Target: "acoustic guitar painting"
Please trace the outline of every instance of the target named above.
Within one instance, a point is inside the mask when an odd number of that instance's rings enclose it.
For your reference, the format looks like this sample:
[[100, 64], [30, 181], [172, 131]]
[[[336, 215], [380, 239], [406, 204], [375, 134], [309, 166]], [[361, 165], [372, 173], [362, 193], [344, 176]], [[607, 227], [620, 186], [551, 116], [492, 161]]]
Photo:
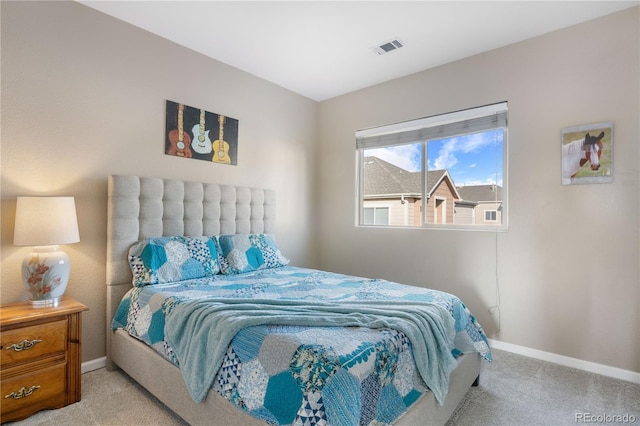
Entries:
[[[165, 154], [179, 157], [202, 160], [219, 164], [237, 165], [238, 141], [238, 120], [224, 115], [210, 112], [203, 109], [189, 106], [185, 104], [166, 100], [166, 125]], [[218, 129], [217, 139], [212, 141], [215, 128], [216, 121]]]
[[214, 162], [226, 164], [231, 164], [231, 160], [229, 156], [229, 143], [224, 140], [224, 132], [225, 116], [219, 115], [218, 119], [219, 125], [219, 135], [218, 139], [213, 142], [212, 146], [213, 152], [213, 156], [212, 161]]
[[199, 154], [210, 154], [212, 151], [212, 143], [209, 137], [209, 130], [205, 130], [205, 110], [200, 109], [200, 119], [199, 124], [194, 125], [192, 131], [194, 137], [192, 143], [193, 150]]
[[183, 122], [184, 104], [178, 104], [178, 110], [177, 129], [174, 129], [169, 132], [168, 136], [170, 144], [167, 154], [177, 156], [188, 158], [193, 157], [189, 147], [190, 141], [190, 136], [183, 131]]

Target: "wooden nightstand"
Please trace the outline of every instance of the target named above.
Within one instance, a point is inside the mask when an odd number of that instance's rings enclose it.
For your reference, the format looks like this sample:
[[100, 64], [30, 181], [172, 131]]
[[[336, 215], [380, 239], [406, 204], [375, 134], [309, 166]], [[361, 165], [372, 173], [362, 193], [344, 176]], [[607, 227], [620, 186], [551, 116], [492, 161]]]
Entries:
[[58, 408], [80, 401], [81, 397], [81, 312], [89, 308], [69, 297], [64, 297], [56, 307], [33, 308], [28, 302], [22, 302], [0, 305], [0, 371], [1, 377], [0, 392], [0, 419], [2, 423], [23, 419], [40, 410]]

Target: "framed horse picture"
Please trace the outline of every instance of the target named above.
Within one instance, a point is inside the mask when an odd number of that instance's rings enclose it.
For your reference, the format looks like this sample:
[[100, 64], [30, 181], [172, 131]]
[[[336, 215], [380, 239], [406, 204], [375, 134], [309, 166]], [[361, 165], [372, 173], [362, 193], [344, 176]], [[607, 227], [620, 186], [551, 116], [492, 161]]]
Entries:
[[613, 122], [603, 122], [587, 125], [562, 129], [562, 185], [593, 183], [609, 183], [613, 181]]

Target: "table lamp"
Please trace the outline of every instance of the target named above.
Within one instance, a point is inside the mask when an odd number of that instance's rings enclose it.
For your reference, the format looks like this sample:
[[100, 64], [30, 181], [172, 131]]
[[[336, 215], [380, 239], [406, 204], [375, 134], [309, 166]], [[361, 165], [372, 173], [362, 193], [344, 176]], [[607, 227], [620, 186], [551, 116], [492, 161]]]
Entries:
[[67, 285], [70, 271], [70, 262], [67, 254], [59, 250], [58, 245], [80, 242], [75, 206], [74, 197], [17, 197], [15, 226], [14, 233], [14, 245], [25, 246], [34, 246], [33, 251], [22, 261], [22, 274], [23, 286], [30, 296], [30, 301], [33, 306], [56, 306], [64, 293]]

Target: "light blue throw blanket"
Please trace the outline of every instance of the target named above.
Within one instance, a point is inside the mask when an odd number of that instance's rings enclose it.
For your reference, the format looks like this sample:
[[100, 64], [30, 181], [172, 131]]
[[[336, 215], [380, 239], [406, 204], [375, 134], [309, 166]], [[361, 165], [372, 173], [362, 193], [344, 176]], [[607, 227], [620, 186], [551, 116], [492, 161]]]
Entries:
[[173, 348], [192, 399], [197, 402], [204, 400], [215, 379], [231, 340], [243, 328], [258, 325], [291, 325], [335, 327], [357, 326], [372, 328], [389, 328], [404, 332], [411, 341], [413, 354], [419, 373], [441, 405], [448, 391], [449, 376], [457, 364], [451, 352], [454, 345], [455, 329], [454, 320], [446, 309], [434, 303], [403, 301], [346, 301], [339, 303], [306, 300], [226, 299], [210, 299], [186, 301], [178, 304], [168, 313], [165, 331], [166, 338]]

